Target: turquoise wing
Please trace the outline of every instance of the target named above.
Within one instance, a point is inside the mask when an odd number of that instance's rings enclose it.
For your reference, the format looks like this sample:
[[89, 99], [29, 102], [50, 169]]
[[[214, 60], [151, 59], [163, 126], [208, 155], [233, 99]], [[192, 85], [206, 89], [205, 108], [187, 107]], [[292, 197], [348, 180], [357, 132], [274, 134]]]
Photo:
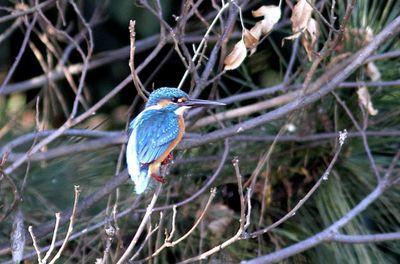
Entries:
[[157, 159], [166, 152], [170, 144], [179, 136], [179, 122], [178, 117], [175, 113], [159, 110], [155, 110], [146, 110], [135, 119], [132, 122], [131, 130], [135, 130], [136, 133], [131, 133], [136, 135], [136, 149], [138, 160], [141, 164], [147, 164]]

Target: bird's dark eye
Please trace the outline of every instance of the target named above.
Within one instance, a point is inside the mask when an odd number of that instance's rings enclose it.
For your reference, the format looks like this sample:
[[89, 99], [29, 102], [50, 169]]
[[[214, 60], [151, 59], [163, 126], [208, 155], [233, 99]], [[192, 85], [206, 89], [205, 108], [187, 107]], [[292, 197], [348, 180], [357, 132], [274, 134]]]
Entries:
[[174, 103], [176, 103], [180, 100], [179, 99], [178, 97], [174, 97], [170, 100]]

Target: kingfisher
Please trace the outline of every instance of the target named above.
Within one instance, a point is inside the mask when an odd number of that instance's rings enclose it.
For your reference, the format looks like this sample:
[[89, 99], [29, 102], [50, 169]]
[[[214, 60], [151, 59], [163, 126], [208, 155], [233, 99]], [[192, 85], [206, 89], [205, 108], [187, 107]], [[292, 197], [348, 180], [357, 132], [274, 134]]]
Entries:
[[176, 88], [164, 87], [153, 91], [150, 95], [143, 111], [130, 122], [128, 135], [129, 135], [126, 151], [126, 160], [129, 174], [135, 185], [135, 190], [137, 194], [141, 194], [146, 190], [151, 177], [159, 182], [164, 183], [165, 179], [160, 174], [160, 167], [170, 162], [173, 157], [171, 153], [181, 140], [185, 132], [184, 114], [185, 110], [194, 107], [198, 107], [221, 106], [226, 104], [214, 101], [195, 99], [190, 98], [186, 92]]

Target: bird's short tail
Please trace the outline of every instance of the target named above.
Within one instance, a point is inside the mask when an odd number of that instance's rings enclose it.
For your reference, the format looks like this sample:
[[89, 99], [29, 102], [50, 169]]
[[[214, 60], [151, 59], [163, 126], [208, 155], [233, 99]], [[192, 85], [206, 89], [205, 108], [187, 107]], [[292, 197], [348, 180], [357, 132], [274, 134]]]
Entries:
[[150, 178], [148, 172], [148, 168], [147, 166], [142, 168], [141, 167], [139, 175], [134, 175], [136, 176], [131, 175], [131, 177], [135, 184], [135, 191], [137, 194], [141, 194], [142, 193], [147, 189], [149, 182]]

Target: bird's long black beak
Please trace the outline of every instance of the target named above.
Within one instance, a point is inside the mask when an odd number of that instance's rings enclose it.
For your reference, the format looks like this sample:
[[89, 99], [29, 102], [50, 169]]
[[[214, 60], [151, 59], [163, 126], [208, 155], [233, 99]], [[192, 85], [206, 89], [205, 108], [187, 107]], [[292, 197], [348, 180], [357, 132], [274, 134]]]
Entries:
[[219, 106], [223, 106], [227, 104], [215, 101], [208, 100], [196, 99], [189, 99], [181, 104], [184, 106], [197, 107], [204, 107]]

